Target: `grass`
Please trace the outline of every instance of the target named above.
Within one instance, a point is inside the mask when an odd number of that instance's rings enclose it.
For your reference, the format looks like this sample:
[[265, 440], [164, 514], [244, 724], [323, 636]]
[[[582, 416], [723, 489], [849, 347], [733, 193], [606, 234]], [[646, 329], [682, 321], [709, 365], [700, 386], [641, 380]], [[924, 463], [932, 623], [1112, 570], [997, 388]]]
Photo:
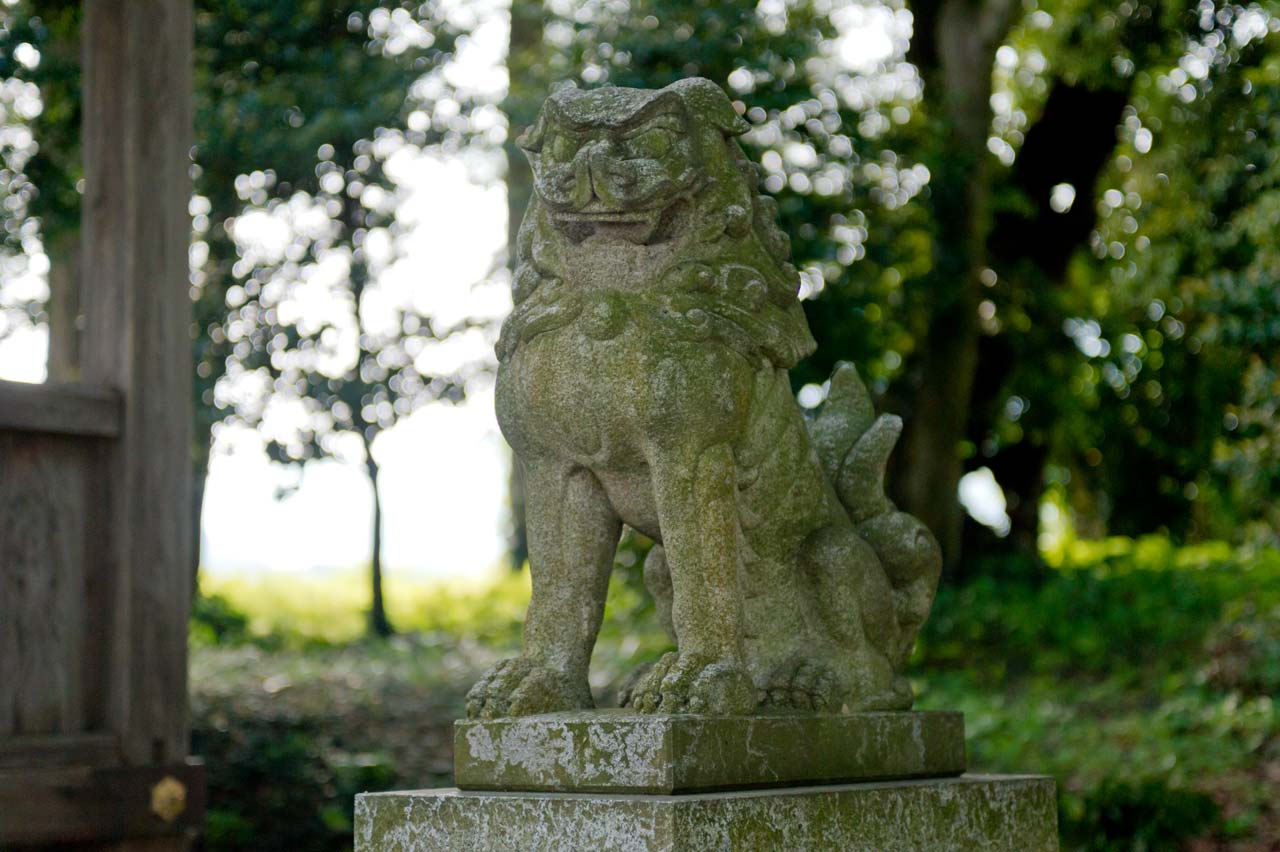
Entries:
[[[960, 708], [965, 714], [971, 768], [981, 771], [1036, 771], [1057, 777], [1065, 850], [1273, 850], [1280, 837], [1280, 553], [1241, 554], [1224, 547], [1175, 548], [1158, 539], [1073, 542], [1055, 556], [1051, 570], [1000, 569], [958, 588], [944, 587], [911, 666], [921, 708]], [[529, 584], [523, 575], [499, 575], [488, 584], [452, 585], [392, 577], [387, 587], [393, 620], [404, 634], [386, 643], [361, 640], [367, 597], [361, 575], [321, 578], [221, 579], [204, 585], [225, 606], [197, 625], [192, 674], [197, 731], [213, 749], [211, 790], [214, 810], [236, 817], [225, 824], [243, 832], [257, 806], [219, 798], [216, 763], [261, 765], [262, 785], [298, 786], [297, 755], [280, 757], [293, 774], [276, 780], [262, 758], [264, 745], [288, 740], [280, 730], [302, 731], [313, 745], [303, 756], [315, 763], [318, 834], [329, 844], [285, 838], [278, 842], [301, 852], [347, 849], [349, 795], [356, 789], [447, 784], [451, 721], [462, 713], [464, 691], [485, 666], [516, 649]], [[668, 648], [633, 568], [620, 568], [611, 590], [592, 683], [603, 702], [626, 672]], [[233, 734], [269, 719], [259, 738]], [[231, 831], [209, 850], [239, 848]], [[224, 642], [212, 645], [209, 625], [222, 625]]]
[[[233, 610], [248, 616], [248, 633], [261, 639], [274, 638], [294, 647], [345, 644], [365, 638], [371, 594], [366, 572], [351, 570], [318, 575], [277, 573], [206, 575], [200, 579], [201, 595], [225, 599]], [[384, 584], [389, 619], [402, 632], [439, 633], [470, 637], [489, 644], [510, 644], [516, 641], [530, 593], [528, 572], [497, 571], [471, 580], [420, 579], [391, 571]]]

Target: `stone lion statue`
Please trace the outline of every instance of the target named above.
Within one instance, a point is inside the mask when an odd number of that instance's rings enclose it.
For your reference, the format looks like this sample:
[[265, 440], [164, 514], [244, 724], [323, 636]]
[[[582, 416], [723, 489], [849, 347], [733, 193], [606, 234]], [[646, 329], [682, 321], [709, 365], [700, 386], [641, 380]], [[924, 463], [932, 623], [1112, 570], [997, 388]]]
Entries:
[[837, 711], [910, 708], [912, 692], [901, 672], [934, 597], [941, 559], [935, 539], [918, 520], [895, 509], [882, 490], [885, 464], [902, 426], [898, 417], [875, 416], [867, 391], [851, 366], [836, 370], [822, 409], [807, 418], [793, 397], [787, 370], [816, 348], [797, 297], [798, 280], [772, 199], [756, 193], [757, 174], [734, 138], [748, 129], [722, 90], [706, 79], [685, 79], [660, 90], [564, 88], [552, 95], [520, 143], [533, 166], [535, 193], [518, 234], [513, 311], [499, 336], [498, 420], [524, 471], [532, 585], [521, 656], [497, 664], [469, 691], [468, 712], [476, 718], [591, 708], [588, 669], [622, 525], [627, 524], [656, 541], [644, 565], [644, 578], [677, 650], [631, 680], [622, 701], [641, 712], [747, 714], [762, 710]]

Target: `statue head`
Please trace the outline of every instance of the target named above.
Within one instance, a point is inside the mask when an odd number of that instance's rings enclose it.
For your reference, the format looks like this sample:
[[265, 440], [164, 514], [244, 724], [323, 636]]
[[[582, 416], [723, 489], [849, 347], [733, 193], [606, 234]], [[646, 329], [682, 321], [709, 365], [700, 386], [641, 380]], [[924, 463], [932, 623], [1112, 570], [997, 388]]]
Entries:
[[607, 88], [585, 91], [569, 85], [547, 98], [535, 124], [518, 141], [532, 165], [536, 195], [546, 206], [552, 226], [576, 242], [595, 236], [613, 241], [648, 243], [668, 237], [673, 208], [695, 196], [711, 179], [707, 166], [722, 159], [726, 139], [745, 132], [747, 126], [722, 90], [709, 80], [693, 77], [657, 90]]

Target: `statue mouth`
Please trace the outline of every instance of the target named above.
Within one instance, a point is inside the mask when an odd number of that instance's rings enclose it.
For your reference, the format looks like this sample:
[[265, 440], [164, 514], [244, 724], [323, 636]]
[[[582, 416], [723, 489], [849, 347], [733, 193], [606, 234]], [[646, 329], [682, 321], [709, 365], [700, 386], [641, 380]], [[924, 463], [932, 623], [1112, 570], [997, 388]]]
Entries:
[[596, 237], [609, 241], [621, 241], [644, 244], [650, 242], [659, 225], [664, 208], [655, 208], [636, 210], [597, 210], [587, 209], [551, 213], [554, 224], [576, 242], [581, 242], [591, 237]]

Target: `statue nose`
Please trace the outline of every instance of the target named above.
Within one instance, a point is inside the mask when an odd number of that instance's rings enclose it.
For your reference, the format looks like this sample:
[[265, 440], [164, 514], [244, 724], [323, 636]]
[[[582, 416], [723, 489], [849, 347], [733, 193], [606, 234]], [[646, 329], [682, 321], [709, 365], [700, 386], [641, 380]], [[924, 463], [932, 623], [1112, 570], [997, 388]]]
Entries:
[[592, 196], [610, 206], [617, 203], [616, 191], [629, 189], [635, 182], [635, 177], [614, 154], [611, 144], [606, 140], [599, 140], [585, 147], [581, 154], [586, 164], [590, 182]]

